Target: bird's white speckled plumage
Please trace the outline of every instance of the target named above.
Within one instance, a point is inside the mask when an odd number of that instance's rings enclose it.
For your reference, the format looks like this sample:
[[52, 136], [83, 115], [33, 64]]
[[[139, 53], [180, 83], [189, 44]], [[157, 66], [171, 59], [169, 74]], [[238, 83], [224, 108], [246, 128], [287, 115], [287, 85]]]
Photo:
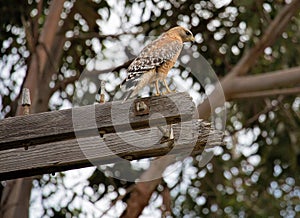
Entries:
[[[128, 91], [127, 95], [125, 98], [125, 100], [130, 97], [137, 95], [139, 91], [145, 86], [153, 82], [156, 82], [165, 80], [169, 71], [175, 63], [181, 51], [183, 46], [183, 42], [190, 41], [194, 40], [192, 33], [188, 30], [182, 27], [176, 27], [171, 29], [163, 34], [156, 40], [151, 43], [144, 48], [136, 58], [130, 65], [127, 70], [128, 74], [127, 78], [123, 81], [121, 85], [125, 87]], [[167, 90], [170, 89], [166, 86]]]

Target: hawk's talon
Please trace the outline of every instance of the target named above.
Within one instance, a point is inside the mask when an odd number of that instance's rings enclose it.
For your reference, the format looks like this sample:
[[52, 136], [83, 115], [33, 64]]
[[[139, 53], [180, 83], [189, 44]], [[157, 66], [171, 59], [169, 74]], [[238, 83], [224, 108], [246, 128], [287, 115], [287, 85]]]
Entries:
[[176, 93], [178, 91], [174, 90], [168, 90], [164, 92], [161, 94], [166, 95], [172, 93]]
[[155, 84], [156, 92], [155, 96], [160, 96], [161, 94], [160, 90], [159, 89], [158, 79], [157, 81], [156, 79]]

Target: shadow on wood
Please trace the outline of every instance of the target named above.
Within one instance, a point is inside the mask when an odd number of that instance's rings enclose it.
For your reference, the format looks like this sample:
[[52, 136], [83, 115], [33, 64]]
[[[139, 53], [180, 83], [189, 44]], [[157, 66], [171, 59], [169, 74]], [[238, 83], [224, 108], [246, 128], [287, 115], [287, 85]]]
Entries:
[[[4, 180], [67, 170], [91, 166], [117, 162], [121, 159], [133, 160], [145, 158], [161, 156], [169, 154], [187, 153], [187, 155], [201, 152], [205, 148], [221, 144], [223, 134], [210, 128], [210, 124], [200, 120], [193, 120], [195, 107], [190, 97], [185, 93], [178, 93], [166, 96], [146, 98], [149, 109], [149, 114], [139, 115], [134, 114], [134, 101], [129, 101], [124, 103], [118, 102], [87, 106], [77, 108], [77, 125], [74, 131], [72, 115], [75, 113], [72, 109], [17, 117], [5, 119], [0, 122], [0, 180]], [[172, 128], [174, 137], [161, 140], [165, 136], [158, 127], [167, 125]], [[95, 116], [94, 123], [90, 125], [85, 121]], [[111, 110], [116, 110], [117, 112], [112, 120]], [[26, 143], [30, 145], [28, 151], [23, 148]], [[111, 121], [117, 118], [117, 123]], [[133, 128], [128, 130], [128, 125]], [[105, 133], [100, 136], [99, 132]]]

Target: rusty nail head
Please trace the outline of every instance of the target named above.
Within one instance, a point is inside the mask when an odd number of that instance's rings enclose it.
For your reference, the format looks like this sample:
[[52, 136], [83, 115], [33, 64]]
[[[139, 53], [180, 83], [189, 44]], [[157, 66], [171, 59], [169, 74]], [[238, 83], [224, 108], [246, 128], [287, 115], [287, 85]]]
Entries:
[[143, 111], [147, 109], [147, 104], [146, 106], [145, 102], [141, 101], [139, 102], [137, 102], [136, 105], [137, 111], [140, 111], [138, 112]]
[[134, 109], [135, 115], [145, 115], [149, 114], [149, 100], [139, 100], [135, 102], [135, 111]]

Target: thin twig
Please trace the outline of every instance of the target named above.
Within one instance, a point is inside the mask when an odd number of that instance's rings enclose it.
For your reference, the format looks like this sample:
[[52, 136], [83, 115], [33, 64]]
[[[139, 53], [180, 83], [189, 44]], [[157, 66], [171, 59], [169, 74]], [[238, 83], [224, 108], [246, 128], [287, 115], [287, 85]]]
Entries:
[[63, 79], [65, 80], [60, 81], [59, 80], [51, 90], [50, 96], [55, 92], [60, 89], [65, 89], [67, 85], [73, 83], [79, 79], [80, 75], [78, 73], [77, 75], [70, 77]]
[[278, 95], [287, 95], [300, 94], [300, 87], [295, 87], [293, 88], [288, 88], [269, 90], [260, 91], [241, 93], [233, 94], [230, 99], [238, 99], [255, 98], [259, 98], [271, 96]]
[[23, 26], [25, 30], [26, 41], [27, 41], [29, 51], [32, 53], [34, 53], [35, 47], [34, 38], [32, 34], [31, 27], [30, 23], [27, 21], [25, 19], [24, 15], [21, 15], [21, 21]]
[[32, 20], [33, 32], [33, 40], [35, 46], [38, 41], [39, 33], [39, 22], [38, 22], [42, 14], [43, 6], [43, 0], [39, 0], [39, 2], [37, 4], [37, 15], [32, 19], [33, 21]]

